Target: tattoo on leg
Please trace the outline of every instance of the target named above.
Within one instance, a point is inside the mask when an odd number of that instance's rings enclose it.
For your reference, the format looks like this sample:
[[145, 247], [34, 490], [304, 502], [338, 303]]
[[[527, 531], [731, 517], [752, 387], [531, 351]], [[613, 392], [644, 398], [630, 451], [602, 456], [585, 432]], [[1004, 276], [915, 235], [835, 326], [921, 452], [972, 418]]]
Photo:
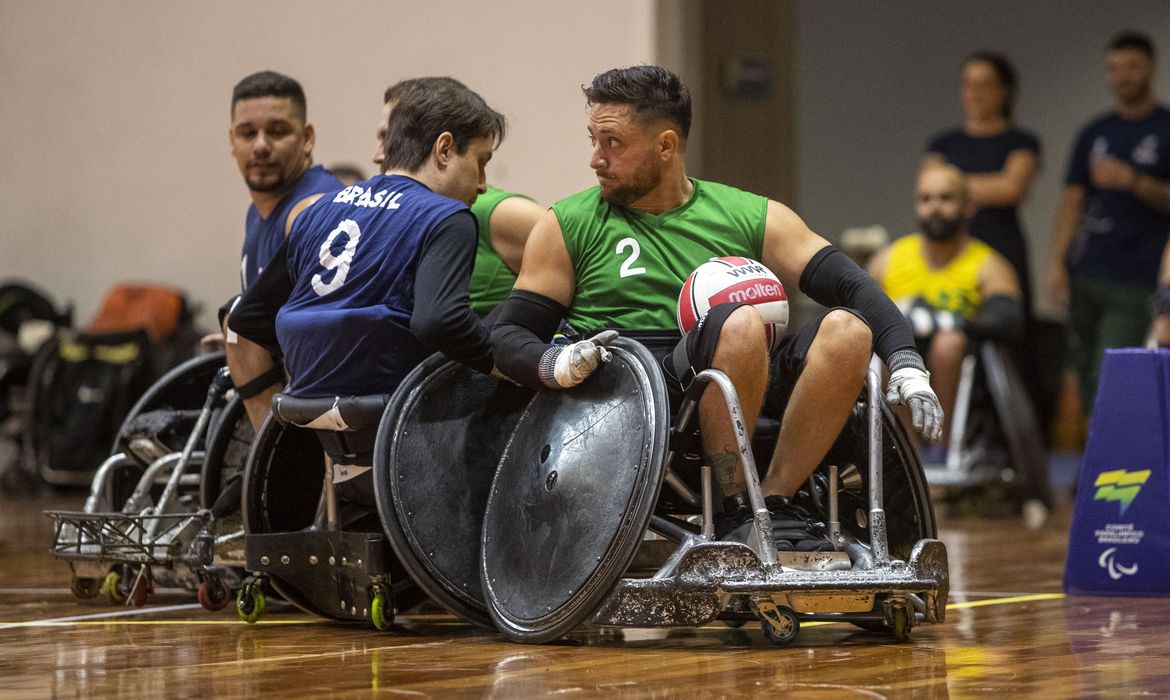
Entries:
[[704, 455], [712, 469], [715, 479], [722, 492], [730, 494], [735, 478], [736, 470], [739, 461], [736, 453], [728, 451], [715, 455]]

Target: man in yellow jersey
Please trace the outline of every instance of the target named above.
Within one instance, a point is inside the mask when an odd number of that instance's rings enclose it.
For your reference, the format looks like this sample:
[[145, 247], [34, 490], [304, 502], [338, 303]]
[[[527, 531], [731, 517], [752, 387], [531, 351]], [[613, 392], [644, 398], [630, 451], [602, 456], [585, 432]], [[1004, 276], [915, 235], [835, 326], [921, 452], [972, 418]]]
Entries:
[[[556, 203], [530, 233], [519, 277], [492, 334], [497, 367], [516, 381], [531, 387], [559, 389], [577, 385], [609, 357], [604, 345], [620, 332], [638, 337], [661, 359], [674, 404], [696, 373], [712, 366], [726, 372], [736, 387], [749, 426], [754, 426], [767, 392], [784, 394], [781, 435], [762, 484], [779, 550], [820, 551], [831, 548], [822, 528], [792, 499], [836, 439], [856, 401], [874, 348], [892, 371], [887, 400], [910, 405], [918, 431], [935, 440], [943, 417], [907, 322], [870, 277], [780, 203], [721, 184], [693, 179], [686, 175], [685, 154], [691, 119], [690, 95], [677, 76], [655, 65], [602, 72], [584, 90], [588, 106], [588, 132], [592, 146], [590, 162], [600, 185]], [[681, 340], [675, 322], [677, 296], [688, 274], [714, 256], [741, 256], [761, 261], [791, 288], [796, 285], [830, 310], [804, 328], [787, 336], [771, 360], [760, 314], [748, 304], [717, 305]], [[744, 542], [751, 525], [734, 436], [720, 392], [714, 386], [705, 391], [699, 406], [702, 449], [726, 497], [716, 535]], [[566, 346], [548, 345], [562, 317], [589, 339]], [[776, 379], [769, 388], [769, 362], [776, 366]]]
[[[484, 317], [506, 299], [520, 268], [524, 247], [529, 233], [544, 211], [544, 207], [524, 195], [508, 192], [488, 185], [486, 192], [478, 196], [470, 210], [477, 220], [479, 232], [476, 254], [469, 288], [471, 309], [479, 316]], [[391, 112], [405, 91], [418, 84], [432, 84], [448, 82], [463, 88], [462, 83], [450, 77], [427, 77], [402, 80], [388, 87], [384, 95], [384, 105], [376, 134], [377, 142], [372, 161], [380, 167], [384, 158], [384, 142]]]
[[[869, 264], [870, 273], [910, 319], [921, 351], [926, 356], [933, 386], [947, 412], [951, 413], [959, 380], [960, 367], [971, 336], [1010, 340], [1018, 337], [1024, 325], [1019, 284], [1015, 272], [1007, 260], [984, 243], [972, 237], [969, 230], [969, 201], [964, 174], [952, 165], [927, 165], [918, 176], [915, 197], [915, 209], [921, 232], [904, 236], [874, 255]], [[943, 421], [944, 440], [950, 421]]]

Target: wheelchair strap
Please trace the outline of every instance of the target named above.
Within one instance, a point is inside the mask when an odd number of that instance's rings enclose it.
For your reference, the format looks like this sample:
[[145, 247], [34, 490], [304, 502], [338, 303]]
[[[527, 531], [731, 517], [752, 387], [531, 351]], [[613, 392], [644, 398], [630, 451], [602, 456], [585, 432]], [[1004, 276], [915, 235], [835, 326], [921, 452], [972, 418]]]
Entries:
[[235, 386], [236, 393], [241, 399], [246, 400], [253, 398], [257, 396], [270, 387], [279, 383], [283, 384], [285, 380], [283, 369], [277, 366], [274, 366], [257, 377], [245, 383], [241, 386]]

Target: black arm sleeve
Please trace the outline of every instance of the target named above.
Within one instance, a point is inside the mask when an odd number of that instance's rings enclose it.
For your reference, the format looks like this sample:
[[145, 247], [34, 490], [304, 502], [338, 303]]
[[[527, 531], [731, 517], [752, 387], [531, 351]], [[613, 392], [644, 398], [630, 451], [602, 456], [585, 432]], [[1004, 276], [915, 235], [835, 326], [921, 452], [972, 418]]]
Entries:
[[1019, 299], [998, 293], [984, 300], [977, 310], [975, 315], [965, 323], [964, 328], [970, 333], [984, 338], [1010, 340], [1018, 339], [1024, 332], [1024, 318]]
[[885, 294], [875, 281], [845, 254], [832, 246], [825, 246], [814, 255], [802, 273], [799, 284], [801, 290], [816, 302], [826, 306], [841, 306], [858, 310], [870, 325], [876, 352], [892, 372], [905, 367], [913, 367], [925, 371], [925, 365], [916, 348], [911, 327], [897, 307]]
[[287, 236], [258, 277], [246, 290], [228, 317], [228, 328], [241, 336], [264, 347], [274, 353], [279, 354], [275, 325], [277, 312], [287, 300], [293, 290], [293, 281], [289, 273], [287, 261], [288, 239]]
[[462, 211], [443, 219], [424, 246], [415, 276], [414, 303], [410, 325], [411, 331], [426, 345], [477, 370], [488, 373], [493, 365], [489, 332], [470, 308], [468, 286], [477, 246], [477, 230], [475, 220], [469, 212]]
[[567, 313], [567, 309], [557, 301], [534, 292], [514, 289], [502, 306], [497, 323], [491, 332], [498, 369], [514, 381], [531, 388], [544, 388], [538, 376], [538, 368], [542, 355], [550, 348], [549, 344], [561, 320]]

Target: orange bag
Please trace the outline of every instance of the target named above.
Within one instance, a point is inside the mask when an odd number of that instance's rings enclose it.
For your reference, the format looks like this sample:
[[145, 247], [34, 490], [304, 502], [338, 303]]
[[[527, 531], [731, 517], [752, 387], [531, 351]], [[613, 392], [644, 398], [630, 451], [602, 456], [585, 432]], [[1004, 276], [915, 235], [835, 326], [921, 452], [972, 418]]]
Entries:
[[179, 290], [161, 285], [145, 285], [123, 284], [115, 287], [104, 297], [100, 311], [87, 329], [90, 334], [116, 333], [144, 329], [155, 344], [164, 341], [179, 327], [185, 307], [184, 295]]

